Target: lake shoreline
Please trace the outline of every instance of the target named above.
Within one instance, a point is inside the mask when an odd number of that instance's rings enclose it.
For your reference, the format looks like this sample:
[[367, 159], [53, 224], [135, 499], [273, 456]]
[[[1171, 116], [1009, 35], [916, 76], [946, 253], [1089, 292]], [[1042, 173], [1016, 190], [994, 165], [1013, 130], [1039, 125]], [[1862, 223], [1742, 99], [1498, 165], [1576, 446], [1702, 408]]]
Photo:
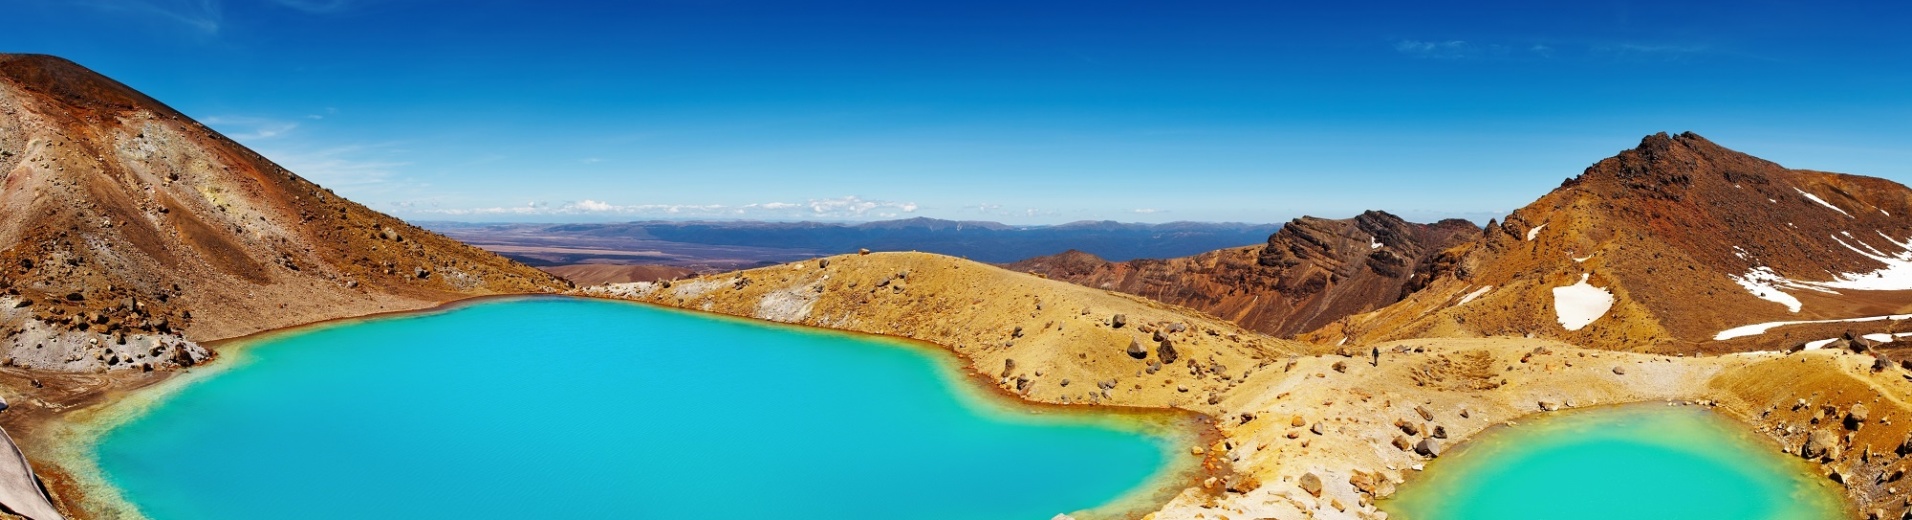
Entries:
[[[31, 435], [22, 435], [24, 449], [31, 442], [37, 470], [56, 501], [76, 518], [131, 520], [147, 518], [108, 479], [98, 465], [98, 442], [116, 427], [136, 419], [189, 386], [245, 365], [247, 349], [278, 337], [382, 319], [402, 319], [440, 314], [471, 306], [513, 300], [589, 300], [640, 306], [650, 309], [771, 327], [788, 327], [805, 332], [849, 336], [914, 351], [932, 359], [966, 399], [981, 399], [990, 407], [1014, 412], [1107, 424], [1121, 423], [1123, 429], [1141, 432], [1176, 446], [1205, 445], [1223, 437], [1208, 417], [1189, 411], [1106, 405], [1065, 405], [1028, 401], [997, 389], [989, 391], [986, 376], [976, 371], [961, 354], [935, 344], [907, 338], [771, 322], [624, 300], [572, 295], [531, 293], [483, 296], [449, 301], [425, 308], [338, 318], [206, 343], [216, 354], [212, 361], [185, 370], [126, 378], [86, 400], [69, 404], [67, 409], [32, 422]], [[1076, 513], [1081, 518], [1139, 518], [1186, 490], [1220, 474], [1215, 468], [1227, 468], [1205, 455], [1197, 462], [1175, 457], [1177, 450], [1164, 447], [1164, 465], [1147, 484], [1106, 504]]]
[[[1794, 493], [1810, 488], [1817, 499], [1810, 508], [1822, 519], [1856, 517], [1857, 513], [1838, 487], [1812, 476], [1809, 463], [1783, 454], [1783, 447], [1770, 438], [1759, 434], [1747, 423], [1704, 403], [1685, 401], [1646, 401], [1597, 405], [1555, 412], [1537, 413], [1489, 427], [1454, 443], [1440, 459], [1430, 461], [1426, 470], [1410, 476], [1394, 494], [1376, 502], [1398, 520], [1420, 520], [1425, 513], [1438, 518], [1471, 518], [1479, 515], [1453, 512], [1458, 505], [1431, 502], [1433, 496], [1452, 498], [1457, 489], [1482, 485], [1482, 467], [1506, 471], [1507, 457], [1529, 456], [1539, 446], [1573, 445], [1595, 439], [1631, 438], [1640, 435], [1633, 423], [1656, 421], [1668, 429], [1657, 429], [1652, 437], [1630, 440], [1677, 450], [1684, 456], [1705, 457], [1697, 452], [1717, 448], [1721, 443], [1738, 445], [1737, 454], [1711, 453], [1718, 460], [1744, 463], [1742, 467], [1731, 468], [1748, 479], [1769, 478], [1768, 486], [1780, 487], [1773, 480], [1789, 483]], [[1703, 438], [1677, 438], [1672, 430], [1696, 430], [1685, 432], [1705, 434]], [[1505, 495], [1531, 497], [1534, 493], [1502, 492], [1491, 496]], [[1694, 414], [1686, 417], [1659, 414]], [[1789, 511], [1789, 519], [1801, 511]], [[1795, 494], [1793, 505], [1801, 498]]]

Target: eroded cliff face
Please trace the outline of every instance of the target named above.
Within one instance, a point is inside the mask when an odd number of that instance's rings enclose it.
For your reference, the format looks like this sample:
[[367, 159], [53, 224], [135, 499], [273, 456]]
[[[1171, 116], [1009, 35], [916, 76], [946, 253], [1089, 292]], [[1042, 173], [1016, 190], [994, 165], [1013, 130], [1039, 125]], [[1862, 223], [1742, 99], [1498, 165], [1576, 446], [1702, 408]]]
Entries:
[[415, 227], [339, 197], [134, 90], [63, 59], [33, 55], [0, 55], [0, 215], [0, 361], [15, 366], [55, 371], [152, 370], [195, 364], [209, 355], [198, 343], [293, 325], [382, 311], [413, 309], [474, 295], [562, 290], [567, 285], [555, 277]]
[[1385, 307], [1423, 286], [1424, 274], [1433, 270], [1429, 262], [1441, 251], [1479, 237], [1480, 229], [1460, 219], [1430, 224], [1410, 223], [1386, 212], [1370, 211], [1349, 219], [1298, 218], [1270, 236], [1265, 245], [1220, 250], [1189, 257], [1162, 260], [1148, 259], [1114, 263], [1075, 251], [1008, 264], [1007, 269], [1034, 273], [1087, 286], [1125, 292], [1206, 312], [1257, 331], [1287, 337], [1322, 327], [1344, 317]]
[[[1761, 334], [1723, 334], [1734, 328], [1761, 322], [1842, 319], [1903, 313], [1912, 307], [1912, 189], [1883, 179], [1788, 168], [1722, 147], [1691, 133], [1647, 136], [1638, 147], [1597, 163], [1537, 201], [1488, 226], [1481, 238], [1435, 256], [1424, 288], [1392, 306], [1336, 323], [1304, 337], [1317, 341], [1376, 341], [1390, 338], [1505, 335], [1547, 337], [1599, 348], [1679, 352], [1783, 349], [1837, 334], [1823, 328], [1784, 328]], [[1863, 333], [1888, 331], [1896, 321], [1849, 324]]]

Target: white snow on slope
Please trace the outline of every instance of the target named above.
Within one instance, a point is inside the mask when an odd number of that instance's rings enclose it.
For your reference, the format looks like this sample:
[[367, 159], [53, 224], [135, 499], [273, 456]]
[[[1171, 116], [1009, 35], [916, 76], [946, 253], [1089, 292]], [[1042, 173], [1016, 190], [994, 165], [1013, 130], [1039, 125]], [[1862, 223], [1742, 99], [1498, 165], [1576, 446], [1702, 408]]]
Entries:
[[1491, 290], [1494, 287], [1490, 285], [1488, 286], [1484, 286], [1463, 296], [1462, 298], [1456, 306], [1464, 305], [1483, 295]]
[[1371, 235], [1370, 238], [1370, 245], [1369, 243], [1371, 249], [1377, 249], [1383, 246], [1378, 241], [1375, 237]]
[[1829, 339], [1817, 340], [1808, 342], [1804, 344], [1804, 350], [1818, 350], [1833, 342], [1838, 340], [1840, 338], [1831, 338]]
[[1899, 314], [1895, 315], [1876, 316], [1844, 319], [1822, 320], [1790, 321], [1771, 322], [1748, 325], [1728, 329], [1715, 335], [1714, 340], [1721, 341], [1742, 337], [1760, 335], [1774, 328], [1791, 325], [1810, 324], [1866, 322], [1887, 320], [1896, 321], [1912, 319], [1912, 314]]
[[1837, 237], [1832, 237], [1843, 246], [1870, 259], [1885, 264], [1882, 268], [1863, 273], [1839, 273], [1831, 282], [1806, 282], [1809, 284], [1831, 289], [1872, 290], [1905, 290], [1912, 289], [1912, 239], [1902, 242], [1880, 233], [1879, 235], [1902, 250], [1898, 253], [1888, 255], [1855, 238], [1854, 241], [1865, 247], [1865, 251]]
[[1526, 240], [1530, 241], [1534, 240], [1539, 232], [1546, 227], [1546, 224], [1541, 224], [1541, 225], [1530, 229], [1526, 234]]
[[[1912, 333], [1874, 333], [1860, 336], [1865, 339], [1880, 343], [1890, 343], [1895, 342], [1897, 338], [1903, 337], [1912, 336]], [[1842, 338], [1829, 338], [1807, 342], [1803, 346], [1803, 350], [1818, 350]]]
[[1757, 266], [1743, 275], [1729, 277], [1756, 297], [1784, 305], [1788, 308], [1789, 312], [1797, 313], [1801, 310], [1802, 304], [1797, 298], [1779, 289], [1780, 286], [1797, 287], [1792, 281], [1783, 277], [1769, 267]]
[[1857, 218], [1844, 210], [1835, 206], [1824, 200], [1812, 194], [1795, 187], [1795, 191], [1814, 202], [1852, 218]]
[[1862, 338], [1881, 343], [1888, 343], [1895, 342], [1897, 338], [1902, 337], [1912, 336], [1912, 333], [1874, 333], [1861, 335]]
[[[1831, 238], [1846, 248], [1883, 265], [1880, 269], [1859, 273], [1836, 273], [1831, 281], [1809, 281], [1790, 279], [1765, 266], [1756, 266], [1743, 275], [1728, 276], [1757, 297], [1785, 305], [1792, 312], [1800, 311], [1800, 302], [1785, 289], [1800, 289], [1835, 294], [1841, 289], [1852, 290], [1887, 291], [1912, 290], [1912, 237], [1903, 242], [1875, 230], [1875, 232], [1898, 249], [1899, 253], [1887, 253], [1845, 232]], [[1736, 255], [1745, 258], [1742, 252], [1736, 251]]]
[[1581, 280], [1573, 285], [1552, 288], [1558, 322], [1568, 331], [1577, 331], [1597, 320], [1609, 311], [1614, 301], [1613, 295], [1606, 289], [1592, 286], [1588, 282], [1590, 274], [1583, 274]]

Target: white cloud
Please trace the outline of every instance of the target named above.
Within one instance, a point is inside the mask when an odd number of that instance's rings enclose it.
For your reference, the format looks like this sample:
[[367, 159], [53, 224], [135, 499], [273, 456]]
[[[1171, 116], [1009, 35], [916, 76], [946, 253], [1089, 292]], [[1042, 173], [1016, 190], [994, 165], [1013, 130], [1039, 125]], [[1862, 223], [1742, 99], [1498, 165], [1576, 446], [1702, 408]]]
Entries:
[[79, 0], [65, 5], [76, 5], [108, 12], [113, 12], [152, 17], [182, 24], [197, 31], [210, 34], [219, 32], [222, 22], [222, 14], [216, 0]]
[[596, 215], [676, 217], [775, 218], [808, 218], [831, 219], [892, 218], [917, 211], [920, 207], [916, 203], [866, 200], [853, 195], [829, 199], [811, 199], [802, 203], [772, 202], [737, 205], [711, 204], [658, 204], [620, 205], [592, 199], [585, 199], [556, 205], [537, 202], [519, 206], [419, 210], [415, 213], [460, 216], [507, 215], [541, 216]]
[[1140, 208], [1131, 210], [1133, 213], [1142, 214], [1147, 214], [1166, 213], [1169, 211], [1165, 210], [1152, 208]]
[[1400, 40], [1394, 46], [1395, 50], [1401, 53], [1419, 57], [1442, 58], [1456, 58], [1467, 57], [1475, 52], [1474, 46], [1463, 40], [1431, 41], [1409, 40]]
[[240, 141], [254, 141], [277, 138], [300, 127], [299, 123], [259, 117], [239, 116], [211, 116], [200, 121], [211, 126], [228, 137]]
[[281, 6], [304, 12], [317, 14], [338, 12], [346, 10], [354, 6], [355, 2], [351, 0], [271, 0], [271, 2]]
[[409, 162], [380, 159], [374, 157], [387, 154], [383, 146], [348, 145], [317, 149], [289, 149], [259, 150], [262, 155], [270, 158], [294, 173], [323, 186], [336, 189], [360, 188], [391, 183], [398, 177], [400, 168], [410, 166]]

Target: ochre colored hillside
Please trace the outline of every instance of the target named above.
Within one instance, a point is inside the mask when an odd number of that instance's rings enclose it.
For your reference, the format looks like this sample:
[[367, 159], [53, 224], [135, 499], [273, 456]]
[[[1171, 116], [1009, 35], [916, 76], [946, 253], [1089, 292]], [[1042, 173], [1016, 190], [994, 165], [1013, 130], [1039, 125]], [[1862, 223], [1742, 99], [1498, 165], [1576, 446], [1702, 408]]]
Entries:
[[1136, 297], [1040, 278], [958, 258], [924, 253], [878, 253], [842, 256], [670, 282], [646, 282], [585, 288], [584, 294], [621, 298], [782, 322], [911, 338], [946, 346], [969, 359], [978, 373], [987, 374], [1004, 389], [1034, 400], [1061, 403], [1103, 402], [1112, 399], [1127, 405], [1190, 408], [1235, 387], [1249, 374], [1274, 363], [1282, 355], [1303, 352], [1302, 344], [1267, 337], [1184, 309]]
[[1912, 189], [1883, 179], [1788, 168], [1717, 145], [1695, 134], [1647, 136], [1638, 147], [1601, 161], [1537, 201], [1488, 226], [1483, 238], [1439, 254], [1426, 288], [1394, 306], [1331, 325], [1306, 337], [1329, 342], [1439, 336], [1516, 335], [1553, 338], [1600, 348], [1673, 352], [1778, 349], [1836, 335], [1850, 326], [1863, 332], [1891, 329], [1896, 321], [1777, 327], [1763, 334], [1729, 333], [1730, 329], [1762, 322], [1841, 319], [1904, 313], [1912, 306]]
[[196, 363], [207, 353], [195, 343], [339, 317], [422, 307], [474, 295], [562, 290], [566, 284], [555, 277], [415, 227], [334, 195], [141, 93], [70, 62], [42, 55], [0, 55], [0, 216], [0, 342], [6, 364], [48, 370], [149, 369]]

